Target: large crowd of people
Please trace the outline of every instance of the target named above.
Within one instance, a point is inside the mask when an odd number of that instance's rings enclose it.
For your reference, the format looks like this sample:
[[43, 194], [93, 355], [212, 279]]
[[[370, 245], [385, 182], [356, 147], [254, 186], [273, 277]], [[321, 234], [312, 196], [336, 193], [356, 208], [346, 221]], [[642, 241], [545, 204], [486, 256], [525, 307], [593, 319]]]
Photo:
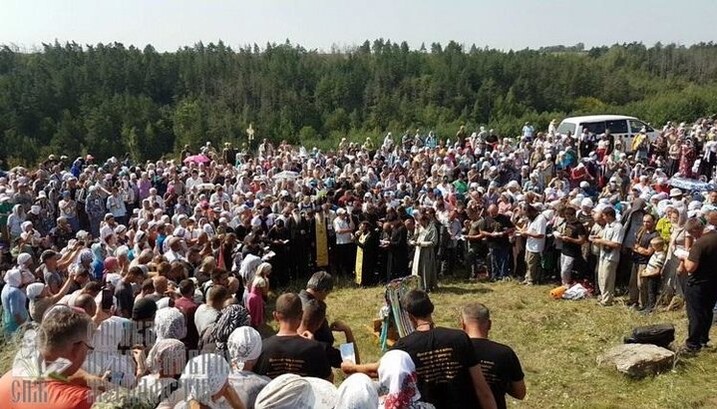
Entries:
[[[0, 212], [3, 333], [23, 339], [13, 370], [0, 379], [0, 400], [16, 408], [32, 408], [43, 395], [56, 408], [89, 407], [96, 400], [132, 401], [143, 395], [152, 407], [269, 408], [418, 408], [505, 407], [505, 394], [521, 399], [526, 394], [520, 362], [509, 347], [487, 340], [490, 324], [488, 308], [480, 304], [466, 304], [461, 313], [462, 330], [435, 327], [431, 317], [434, 307], [429, 297], [446, 275], [459, 279], [518, 280], [526, 285], [555, 283], [566, 289], [578, 283], [593, 292], [600, 308], [620, 304], [648, 313], [685, 307], [690, 324], [684, 350], [696, 353], [708, 344], [717, 294], [717, 276], [709, 271], [717, 259], [717, 191], [713, 190], [717, 157], [717, 121], [702, 118], [691, 125], [667, 123], [655, 140], [642, 133], [628, 141], [610, 134], [560, 135], [553, 120], [547, 132], [538, 132], [527, 122], [517, 138], [502, 138], [482, 127], [471, 133], [464, 125], [448, 138], [408, 131], [399, 139], [388, 133], [382, 141], [348, 142], [345, 138], [330, 152], [262, 141], [256, 150], [236, 149], [228, 142], [220, 151], [208, 143], [197, 151], [186, 145], [178, 159], [136, 164], [127, 156], [98, 162], [90, 155], [74, 159], [53, 155], [33, 169], [19, 167], [0, 171]], [[375, 364], [361, 363], [352, 330], [345, 322], [327, 322], [325, 301], [337, 279], [369, 287], [411, 275], [419, 276], [420, 288], [407, 294], [401, 302], [416, 331], [403, 338]], [[351, 361], [335, 345], [335, 332], [356, 348]], [[301, 293], [272, 294], [293, 282], [309, 282]], [[332, 385], [335, 369], [350, 375], [337, 389]], [[18, 389], [19, 379], [35, 379]]]

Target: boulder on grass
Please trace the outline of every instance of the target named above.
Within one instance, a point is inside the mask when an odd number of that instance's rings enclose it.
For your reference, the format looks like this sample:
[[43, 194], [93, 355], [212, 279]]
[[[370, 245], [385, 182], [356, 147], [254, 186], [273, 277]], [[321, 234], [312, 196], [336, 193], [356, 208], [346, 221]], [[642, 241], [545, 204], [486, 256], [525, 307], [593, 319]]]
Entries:
[[632, 377], [641, 378], [649, 375], [653, 375], [670, 370], [673, 366], [675, 355], [673, 351], [655, 345], [645, 344], [625, 344], [616, 346], [597, 358], [598, 365], [614, 367], [620, 372]]

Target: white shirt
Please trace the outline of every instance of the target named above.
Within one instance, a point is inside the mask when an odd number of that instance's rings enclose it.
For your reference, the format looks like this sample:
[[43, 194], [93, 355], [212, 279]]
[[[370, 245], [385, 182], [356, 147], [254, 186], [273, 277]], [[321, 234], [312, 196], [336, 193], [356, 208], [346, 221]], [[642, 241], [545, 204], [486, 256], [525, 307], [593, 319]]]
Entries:
[[191, 177], [193, 178], [188, 178], [185, 184], [187, 189], [191, 191], [194, 187], [198, 185], [203, 183], [202, 179], [198, 177], [197, 178]]
[[344, 233], [339, 233], [339, 231], [348, 229], [351, 227], [348, 221], [348, 218], [336, 217], [333, 222], [334, 231], [336, 232], [336, 241], [337, 245], [346, 244], [352, 243], [353, 239], [352, 240], [352, 235], [350, 232]]
[[[547, 223], [545, 218], [540, 213], [528, 226], [527, 231], [532, 234], [539, 234], [544, 236], [546, 232], [546, 225]], [[539, 239], [531, 237], [527, 237], [526, 242], [526, 250], [535, 253], [541, 253], [544, 251], [545, 241], [545, 237]]]
[[220, 312], [206, 304], [201, 304], [196, 310], [194, 319], [195, 325], [200, 336], [211, 324], [215, 323], [219, 315]]
[[165, 207], [163, 198], [161, 196], [157, 195], [151, 195], [147, 197], [147, 198], [152, 206], [155, 202], [156, 203], [158, 204], [160, 208], [164, 210]]
[[113, 216], [116, 218], [124, 217], [126, 214], [126, 207], [124, 202], [121, 197], [109, 196], [107, 199], [107, 207]]
[[172, 250], [169, 250], [165, 252], [164, 251], [163, 255], [167, 262], [171, 263], [175, 261], [185, 261], [184, 257], [180, 254], [179, 253]]
[[114, 230], [109, 224], [105, 223], [104, 222], [102, 226], [100, 229], [100, 239], [103, 241], [107, 239], [110, 235], [114, 234]]
[[221, 205], [225, 202], [231, 202], [231, 200], [230, 196], [223, 192], [223, 193], [219, 194], [219, 192], [214, 192], [210, 197], [210, 205], [213, 206], [217, 205]]

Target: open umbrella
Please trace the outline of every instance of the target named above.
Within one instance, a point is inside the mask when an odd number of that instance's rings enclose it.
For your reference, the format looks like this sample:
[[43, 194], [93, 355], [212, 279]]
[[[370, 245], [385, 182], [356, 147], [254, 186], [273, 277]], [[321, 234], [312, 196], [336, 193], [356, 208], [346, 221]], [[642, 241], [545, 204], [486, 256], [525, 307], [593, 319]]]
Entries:
[[292, 171], [283, 171], [273, 176], [273, 179], [278, 181], [281, 180], [294, 180], [298, 177], [299, 173]]
[[183, 162], [186, 164], [188, 163], [192, 163], [193, 162], [198, 164], [203, 163], [209, 163], [211, 160], [206, 156], [202, 154], [196, 154], [198, 155], [187, 156], [189, 157], [185, 158]]

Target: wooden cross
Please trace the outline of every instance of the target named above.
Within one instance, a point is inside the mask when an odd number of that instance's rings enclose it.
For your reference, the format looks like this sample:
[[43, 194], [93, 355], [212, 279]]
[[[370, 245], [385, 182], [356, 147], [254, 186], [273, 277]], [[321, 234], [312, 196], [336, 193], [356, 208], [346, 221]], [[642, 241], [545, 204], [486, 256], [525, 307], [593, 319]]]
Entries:
[[248, 139], [250, 143], [253, 141], [254, 137], [255, 131], [253, 128], [253, 124], [251, 122], [249, 126], [246, 130], [247, 136], [248, 134]]

